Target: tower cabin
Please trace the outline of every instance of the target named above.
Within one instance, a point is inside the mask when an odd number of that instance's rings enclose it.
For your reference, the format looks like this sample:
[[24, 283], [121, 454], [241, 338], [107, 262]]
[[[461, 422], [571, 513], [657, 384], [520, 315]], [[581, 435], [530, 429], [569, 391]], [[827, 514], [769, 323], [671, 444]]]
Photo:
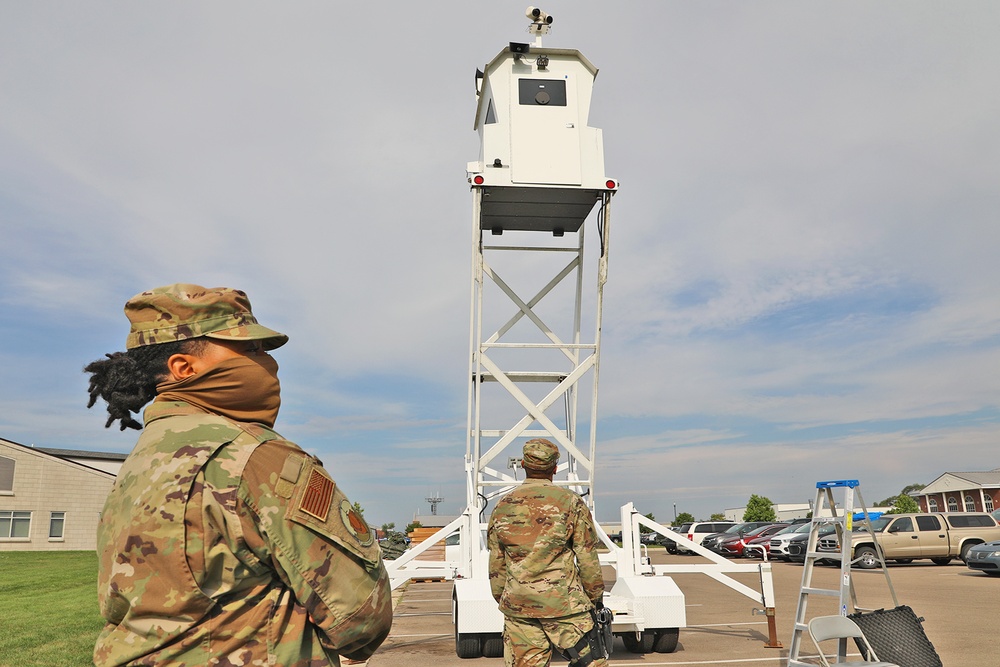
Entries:
[[560, 236], [565, 232], [576, 232], [603, 193], [616, 190], [618, 183], [605, 176], [602, 130], [588, 126], [589, 109], [597, 68], [577, 50], [548, 48], [511, 43], [477, 74], [477, 107], [475, 123], [481, 142], [479, 160], [468, 164], [469, 183], [482, 189], [482, 227], [497, 235], [505, 230], [548, 231]]

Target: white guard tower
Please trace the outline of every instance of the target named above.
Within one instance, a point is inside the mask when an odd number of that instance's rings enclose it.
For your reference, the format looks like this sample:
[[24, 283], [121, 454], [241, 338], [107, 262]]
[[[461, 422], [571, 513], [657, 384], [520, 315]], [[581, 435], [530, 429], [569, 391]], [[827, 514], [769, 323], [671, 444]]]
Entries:
[[[527, 8], [535, 44], [510, 43], [477, 76], [478, 101], [475, 125], [482, 141], [479, 159], [466, 167], [473, 197], [473, 219], [468, 431], [465, 461], [467, 506], [463, 515], [397, 560], [385, 562], [395, 587], [410, 578], [454, 578], [453, 607], [457, 654], [464, 658], [502, 656], [503, 618], [489, 588], [486, 531], [492, 502], [522, 482], [519, 462], [524, 441], [536, 437], [547, 437], [561, 448], [555, 483], [581, 494], [593, 513], [599, 359], [604, 284], [607, 279], [611, 201], [619, 182], [605, 176], [602, 133], [587, 124], [596, 69], [578, 50], [543, 48], [540, 43], [553, 19], [534, 7]], [[672, 652], [686, 623], [683, 593], [661, 567], [651, 565], [638, 536], [640, 524], [679, 541], [716, 562], [711, 576], [722, 581], [722, 570], [746, 570], [749, 566], [735, 566], [638, 513], [630, 502], [621, 508], [622, 546], [615, 545], [598, 525], [598, 534], [610, 551], [601, 555], [602, 564], [614, 567], [617, 581], [604, 602], [615, 614], [613, 629], [631, 652]], [[419, 561], [422, 552], [457, 532], [460, 544], [446, 547], [446, 561]], [[587, 218], [595, 219], [597, 248], [584, 248]], [[596, 257], [596, 270], [585, 280], [584, 257]], [[772, 607], [769, 564], [763, 603]], [[734, 581], [743, 593], [760, 600], [759, 594]], [[594, 337], [584, 342], [582, 332], [585, 320]]]

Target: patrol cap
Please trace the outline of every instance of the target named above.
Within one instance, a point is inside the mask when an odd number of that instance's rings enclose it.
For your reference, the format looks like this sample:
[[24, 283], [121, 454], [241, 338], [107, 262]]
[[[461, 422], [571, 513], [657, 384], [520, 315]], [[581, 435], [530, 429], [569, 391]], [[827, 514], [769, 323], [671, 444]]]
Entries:
[[559, 451], [557, 446], [548, 440], [540, 438], [529, 440], [524, 444], [523, 449], [522, 468], [543, 472], [554, 468], [558, 461], [559, 457]]
[[249, 299], [243, 291], [223, 287], [207, 288], [195, 284], [178, 283], [145, 291], [129, 299], [123, 309], [131, 324], [131, 329], [126, 342], [127, 349], [200, 337], [207, 337], [220, 340], [261, 340], [268, 351], [287, 343], [287, 336], [259, 324], [252, 313]]

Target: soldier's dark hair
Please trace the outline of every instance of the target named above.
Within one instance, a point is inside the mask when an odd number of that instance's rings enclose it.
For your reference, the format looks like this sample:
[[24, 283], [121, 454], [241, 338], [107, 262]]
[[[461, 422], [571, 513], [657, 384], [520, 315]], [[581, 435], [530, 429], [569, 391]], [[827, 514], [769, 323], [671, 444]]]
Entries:
[[141, 430], [143, 425], [131, 416], [156, 397], [156, 386], [167, 378], [169, 373], [166, 362], [173, 354], [198, 354], [204, 346], [204, 339], [195, 338], [187, 340], [148, 345], [134, 348], [127, 351], [106, 354], [104, 359], [96, 360], [84, 367], [83, 371], [90, 374], [88, 393], [90, 397], [87, 407], [92, 408], [100, 397], [106, 402], [109, 416], [104, 428], [108, 428], [118, 419], [121, 431], [130, 428]]

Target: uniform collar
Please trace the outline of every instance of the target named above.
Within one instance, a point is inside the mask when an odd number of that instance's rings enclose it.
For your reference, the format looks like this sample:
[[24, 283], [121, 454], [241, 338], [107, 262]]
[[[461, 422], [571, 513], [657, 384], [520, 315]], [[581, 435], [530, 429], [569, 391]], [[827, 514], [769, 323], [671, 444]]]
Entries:
[[177, 416], [183, 416], [199, 414], [208, 414], [206, 411], [185, 402], [179, 401], [155, 401], [146, 407], [143, 413], [143, 417], [144, 425], [147, 426], [154, 421], [163, 418]]

